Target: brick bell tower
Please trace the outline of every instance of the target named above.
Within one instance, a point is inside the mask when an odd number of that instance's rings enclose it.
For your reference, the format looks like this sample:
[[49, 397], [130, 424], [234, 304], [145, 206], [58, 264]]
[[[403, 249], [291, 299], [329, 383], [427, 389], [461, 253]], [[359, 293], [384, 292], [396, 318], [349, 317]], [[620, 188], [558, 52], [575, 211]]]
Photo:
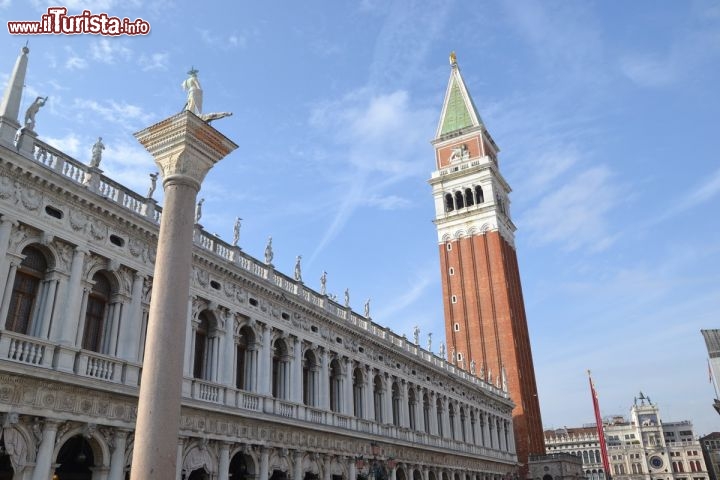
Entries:
[[454, 52], [450, 56], [451, 71], [437, 133], [432, 143], [435, 149], [436, 167], [429, 182], [432, 187], [436, 213], [435, 220], [438, 236], [447, 345], [449, 361], [466, 370], [508, 390], [514, 403], [513, 418], [517, 455], [526, 475], [528, 455], [546, 453], [530, 343], [514, 240], [515, 227], [510, 217], [509, 199], [510, 187], [501, 174], [497, 157], [499, 150], [485, 126], [465, 85]]

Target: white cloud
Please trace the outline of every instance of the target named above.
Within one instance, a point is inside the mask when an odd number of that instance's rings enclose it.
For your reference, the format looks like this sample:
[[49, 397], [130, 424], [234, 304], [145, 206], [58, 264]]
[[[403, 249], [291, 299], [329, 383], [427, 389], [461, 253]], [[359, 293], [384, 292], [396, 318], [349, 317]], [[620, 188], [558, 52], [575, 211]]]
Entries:
[[201, 39], [206, 45], [223, 49], [240, 48], [244, 48], [247, 44], [247, 36], [240, 34], [234, 32], [230, 34], [218, 34], [206, 29], [196, 28], [196, 30], [200, 35]]
[[152, 115], [145, 113], [141, 107], [123, 102], [121, 103], [112, 100], [101, 103], [94, 100], [84, 99], [75, 99], [73, 106], [80, 115], [86, 117], [87, 113], [100, 115], [105, 120], [122, 126], [126, 128], [137, 128], [142, 125], [146, 125], [150, 123]]
[[166, 52], [158, 52], [148, 55], [144, 54], [138, 59], [138, 63], [143, 71], [161, 70], [163, 71], [168, 69], [169, 54]]
[[46, 143], [60, 151], [65, 153], [78, 160], [80, 153], [80, 147], [83, 142], [75, 133], [70, 133], [64, 137], [42, 137], [41, 139]]
[[127, 60], [131, 57], [132, 53], [131, 49], [123, 45], [120, 39], [115, 39], [101, 38], [91, 44], [91, 55], [92, 59], [98, 61], [109, 64], [113, 64], [118, 60]]
[[328, 161], [341, 162], [344, 169], [351, 168], [347, 178], [340, 179], [343, 202], [334, 206], [335, 214], [329, 226], [310, 259], [311, 262], [343, 227], [357, 207], [363, 206], [387, 209], [404, 207], [409, 202], [394, 195], [385, 195], [384, 190], [409, 177], [425, 175], [425, 166], [416, 160], [426, 154], [425, 142], [434, 125], [436, 113], [411, 104], [409, 93], [401, 90], [386, 94], [374, 93], [368, 88], [354, 91], [337, 101], [323, 104], [311, 111], [310, 124], [318, 130], [335, 132], [332, 139], [335, 151], [343, 151], [343, 155], [327, 155]]
[[612, 175], [606, 167], [600, 166], [579, 173], [567, 182], [544, 197], [533, 207], [523, 212], [521, 221], [524, 227], [528, 229], [532, 239], [544, 244], [557, 243], [568, 249], [572, 250], [582, 247], [588, 247], [593, 250], [603, 250], [613, 243], [617, 235], [610, 231], [607, 215], [618, 202], [619, 192], [611, 180]]
[[65, 62], [65, 68], [69, 70], [79, 70], [87, 68], [88, 64], [86, 60], [74, 53], [73, 49], [67, 48], [69, 55]]

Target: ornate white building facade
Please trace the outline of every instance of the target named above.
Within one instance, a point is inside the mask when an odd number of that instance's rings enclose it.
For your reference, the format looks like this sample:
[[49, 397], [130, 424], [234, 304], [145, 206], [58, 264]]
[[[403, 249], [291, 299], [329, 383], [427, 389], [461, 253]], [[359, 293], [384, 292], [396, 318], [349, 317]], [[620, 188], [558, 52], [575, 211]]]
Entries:
[[[191, 294], [187, 301], [186, 333], [182, 415], [177, 446], [177, 478], [199, 479], [352, 480], [363, 476], [399, 480], [498, 480], [517, 471], [511, 412], [513, 407], [507, 392], [476, 377], [293, 278], [195, 226]], [[20, 131], [18, 112], [29, 51], [25, 48], [17, 61], [0, 109], [0, 411], [3, 420], [0, 442], [0, 479], [125, 479], [131, 462], [139, 383], [161, 209], [153, 199], [134, 192], [104, 175], [98, 166], [88, 166], [39, 140], [32, 127]]]
[[[611, 470], [610, 475], [614, 480], [708, 480], [709, 476], [703, 457], [701, 445], [693, 432], [693, 427], [691, 421], [663, 422], [660, 415], [659, 407], [642, 394], [635, 401], [631, 409], [629, 421], [622, 417], [613, 418], [603, 424]], [[545, 432], [545, 440], [548, 453], [570, 453], [582, 458], [585, 475], [591, 480], [603, 480], [606, 476], [603, 468], [597, 431], [595, 425], [578, 428], [562, 428]]]

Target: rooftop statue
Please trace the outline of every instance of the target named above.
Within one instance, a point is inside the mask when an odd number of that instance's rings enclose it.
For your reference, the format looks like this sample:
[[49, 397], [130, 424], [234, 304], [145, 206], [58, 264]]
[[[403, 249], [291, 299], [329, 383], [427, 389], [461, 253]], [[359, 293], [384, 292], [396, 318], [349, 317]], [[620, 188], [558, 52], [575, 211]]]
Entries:
[[34, 132], [35, 122], [35, 116], [41, 107], [44, 106], [47, 101], [48, 97], [41, 97], [39, 95], [26, 111], [25, 119], [24, 121], [25, 127]]
[[185, 106], [184, 106], [183, 110], [187, 110], [199, 116], [201, 115], [202, 111], [203, 92], [197, 74], [200, 72], [193, 67], [188, 72], [189, 77], [182, 83], [182, 87], [188, 94]]
[[98, 168], [102, 159], [102, 151], [106, 148], [102, 141], [102, 137], [98, 137], [98, 139], [95, 143], [92, 148], [92, 154], [90, 163], [90, 167]]

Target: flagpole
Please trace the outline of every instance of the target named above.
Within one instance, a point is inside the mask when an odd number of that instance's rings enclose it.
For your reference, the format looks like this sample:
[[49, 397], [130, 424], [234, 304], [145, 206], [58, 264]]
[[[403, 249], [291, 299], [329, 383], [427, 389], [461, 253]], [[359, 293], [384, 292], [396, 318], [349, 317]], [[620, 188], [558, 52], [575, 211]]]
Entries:
[[610, 480], [612, 477], [609, 462], [606, 442], [605, 439], [603, 425], [599, 406], [599, 402], [592, 378], [590, 370], [587, 370], [589, 382], [596, 422], [596, 426], [600, 445], [601, 454], [603, 467], [605, 471], [606, 479]]
[[718, 389], [714, 378], [714, 373], [712, 369], [712, 366], [709, 359], [708, 360], [708, 368], [710, 381], [713, 385], [716, 399], [720, 397], [718, 393]]

